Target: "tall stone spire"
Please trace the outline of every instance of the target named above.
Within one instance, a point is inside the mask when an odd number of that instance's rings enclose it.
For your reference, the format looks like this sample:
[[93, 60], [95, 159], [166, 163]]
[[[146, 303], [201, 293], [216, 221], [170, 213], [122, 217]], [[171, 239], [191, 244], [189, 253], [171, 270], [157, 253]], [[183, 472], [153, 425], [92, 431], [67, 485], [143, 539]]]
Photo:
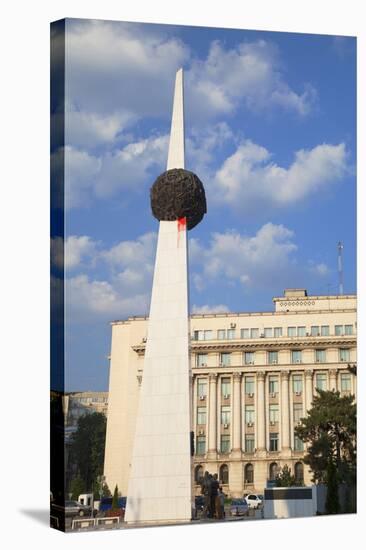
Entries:
[[185, 168], [184, 118], [183, 80], [183, 70], [181, 67], [176, 74], [174, 96], [172, 117], [170, 137], [167, 167], [167, 171], [174, 168]]
[[[190, 436], [191, 428], [188, 293], [187, 248], [187, 226], [185, 217], [171, 221], [160, 221], [144, 362], [142, 381], [139, 391], [139, 401], [130, 471], [125, 521], [135, 524], [188, 522], [192, 516], [192, 465]], [[184, 169], [184, 122], [183, 99], [183, 72], [181, 68], [176, 75], [169, 153], [167, 169]], [[164, 195], [169, 197], [169, 184]]]

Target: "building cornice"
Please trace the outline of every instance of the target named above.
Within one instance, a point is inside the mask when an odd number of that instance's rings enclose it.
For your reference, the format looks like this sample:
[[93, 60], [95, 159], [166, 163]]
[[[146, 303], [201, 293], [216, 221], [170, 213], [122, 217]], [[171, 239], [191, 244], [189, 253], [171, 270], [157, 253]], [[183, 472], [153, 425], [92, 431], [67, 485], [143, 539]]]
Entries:
[[[191, 353], [208, 352], [222, 352], [249, 351], [260, 350], [264, 351], [273, 350], [298, 350], [324, 348], [355, 347], [357, 343], [356, 336], [348, 337], [343, 336], [321, 337], [314, 337], [309, 336], [302, 338], [289, 338], [283, 337], [275, 339], [267, 338], [265, 339], [261, 338], [253, 341], [243, 340], [220, 340], [190, 341], [190, 349]], [[146, 345], [145, 341], [131, 347], [139, 355], [144, 355]]]

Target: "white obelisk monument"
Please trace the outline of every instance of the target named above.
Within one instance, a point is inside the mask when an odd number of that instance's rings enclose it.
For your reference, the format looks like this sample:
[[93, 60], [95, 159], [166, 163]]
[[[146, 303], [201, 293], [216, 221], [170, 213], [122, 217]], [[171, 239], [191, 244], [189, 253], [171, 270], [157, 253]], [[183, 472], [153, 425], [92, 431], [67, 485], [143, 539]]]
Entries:
[[[129, 523], [162, 523], [190, 521], [192, 513], [192, 487], [190, 434], [191, 428], [188, 294], [187, 247], [187, 229], [185, 224], [176, 221], [160, 221], [145, 355], [129, 481], [125, 519]], [[184, 168], [184, 120], [183, 97], [183, 70], [179, 69], [176, 75], [173, 109], [167, 169]]]

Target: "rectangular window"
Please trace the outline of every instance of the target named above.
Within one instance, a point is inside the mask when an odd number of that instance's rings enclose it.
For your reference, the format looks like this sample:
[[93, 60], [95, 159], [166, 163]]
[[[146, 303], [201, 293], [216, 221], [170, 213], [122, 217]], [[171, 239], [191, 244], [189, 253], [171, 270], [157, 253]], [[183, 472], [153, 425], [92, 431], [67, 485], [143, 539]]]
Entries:
[[293, 392], [296, 394], [301, 394], [302, 392], [303, 386], [303, 382], [302, 375], [300, 374], [294, 374], [292, 378], [293, 386]]
[[294, 435], [294, 451], [303, 451], [304, 449], [304, 445], [302, 440], [296, 435]]
[[326, 361], [326, 350], [322, 349], [316, 349], [315, 352], [315, 361], [318, 363], [325, 363]]
[[199, 367], [207, 366], [207, 354], [197, 354], [196, 357], [196, 366]]
[[278, 362], [278, 352], [276, 351], [269, 351], [268, 354], [268, 364], [277, 364]]
[[199, 455], [204, 455], [206, 451], [206, 437], [204, 436], [198, 436], [196, 439], [196, 454]]
[[221, 393], [222, 397], [227, 396], [226, 398], [228, 398], [230, 396], [231, 392], [231, 379], [229, 378], [222, 378], [221, 381]]
[[202, 378], [199, 378], [197, 384], [197, 394], [199, 398], [202, 397], [206, 397], [207, 393], [207, 383], [206, 379]]
[[349, 362], [350, 360], [350, 349], [345, 349], [345, 348], [339, 350], [339, 358], [341, 362]]
[[226, 330], [222, 329], [219, 329], [217, 332], [217, 337], [219, 340], [223, 340], [226, 339]]
[[245, 352], [244, 355], [244, 364], [248, 365], [249, 364], [254, 364], [254, 352]]
[[220, 446], [220, 451], [222, 454], [229, 453], [230, 451], [230, 435], [228, 435], [224, 434], [226, 435], [221, 435]]
[[198, 407], [197, 410], [197, 424], [200, 425], [206, 425], [206, 407]]
[[287, 336], [290, 337], [295, 337], [296, 335], [296, 327], [288, 327], [287, 330]]
[[230, 411], [230, 407], [224, 406], [222, 406], [221, 409], [221, 424], [224, 425], [229, 425], [230, 423], [230, 418], [231, 416]]
[[298, 423], [303, 416], [303, 407], [302, 403], [294, 403], [293, 408], [293, 417], [294, 423]]
[[248, 394], [253, 394], [254, 396], [254, 377], [250, 377], [246, 376], [245, 379], [245, 393]]
[[352, 335], [353, 333], [353, 325], [345, 325], [344, 329], [345, 335]]
[[319, 336], [320, 334], [319, 326], [311, 326], [311, 336]]
[[270, 423], [278, 422], [279, 420], [279, 408], [277, 404], [270, 404], [269, 407], [269, 419]]
[[220, 356], [220, 364], [223, 366], [230, 366], [231, 362], [231, 353], [221, 353]]
[[205, 330], [204, 333], [204, 340], [212, 340], [213, 338], [213, 331], [211, 330]]
[[245, 452], [248, 453], [254, 453], [254, 442], [255, 444], [254, 434], [249, 434], [245, 435]]
[[277, 394], [278, 392], [278, 377], [276, 376], [269, 376], [269, 391], [270, 395], [273, 394]]
[[200, 330], [201, 331], [196, 330], [195, 332], [194, 330], [194, 340], [204, 340], [204, 331]]
[[245, 408], [245, 423], [248, 424], [253, 423], [254, 425], [254, 416], [255, 412], [254, 409], [254, 405], [246, 405]]
[[235, 339], [236, 336], [235, 335], [236, 332], [235, 329], [228, 329], [227, 332], [227, 339]]
[[321, 336], [329, 336], [329, 325], [324, 325], [322, 326], [321, 327]]
[[258, 328], [252, 328], [250, 331], [250, 337], [253, 338], [258, 338], [259, 336], [259, 332]]
[[316, 388], [325, 391], [327, 388], [327, 375], [323, 373], [317, 373], [316, 376]]
[[269, 450], [272, 452], [274, 452], [278, 451], [278, 433], [270, 433], [270, 446]]
[[342, 336], [343, 334], [343, 325], [335, 325], [335, 335], [338, 336]]
[[302, 361], [302, 354], [301, 350], [292, 350], [291, 353], [291, 362], [294, 363], [301, 363]]
[[306, 335], [306, 327], [304, 326], [301, 326], [297, 327], [297, 333], [298, 337], [305, 337]]
[[274, 336], [275, 338], [282, 337], [282, 327], [275, 327], [274, 330]]
[[349, 392], [351, 391], [351, 378], [350, 374], [341, 373], [341, 391], [344, 392], [344, 391]]
[[271, 328], [264, 328], [264, 336], [267, 338], [272, 338], [273, 334], [273, 329]]
[[241, 338], [248, 339], [250, 337], [250, 333], [248, 328], [244, 329], [241, 329]]

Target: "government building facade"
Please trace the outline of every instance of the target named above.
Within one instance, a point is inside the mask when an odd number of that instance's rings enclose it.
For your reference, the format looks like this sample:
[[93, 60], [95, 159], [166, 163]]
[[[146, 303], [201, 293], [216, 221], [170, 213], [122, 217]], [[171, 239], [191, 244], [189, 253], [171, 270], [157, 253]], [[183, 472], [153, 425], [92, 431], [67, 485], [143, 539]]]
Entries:
[[[282, 297], [274, 297], [274, 312], [197, 314], [190, 316], [191, 396], [191, 423], [194, 436], [193, 476], [196, 495], [201, 491], [197, 481], [205, 470], [219, 475], [225, 493], [232, 497], [238, 497], [250, 492], [262, 493], [269, 481], [273, 480], [281, 467], [288, 465], [299, 481], [307, 485], [311, 484], [311, 474], [303, 462], [304, 448], [302, 443], [294, 434], [295, 427], [310, 408], [316, 389], [337, 390], [343, 395], [356, 395], [356, 336], [357, 328], [355, 295], [309, 296], [304, 289], [287, 289]], [[113, 322], [110, 364], [109, 398], [104, 473], [109, 487], [113, 490], [116, 484], [123, 495], [127, 494], [129, 474], [147, 334], [147, 317], [133, 317], [126, 320]]]

